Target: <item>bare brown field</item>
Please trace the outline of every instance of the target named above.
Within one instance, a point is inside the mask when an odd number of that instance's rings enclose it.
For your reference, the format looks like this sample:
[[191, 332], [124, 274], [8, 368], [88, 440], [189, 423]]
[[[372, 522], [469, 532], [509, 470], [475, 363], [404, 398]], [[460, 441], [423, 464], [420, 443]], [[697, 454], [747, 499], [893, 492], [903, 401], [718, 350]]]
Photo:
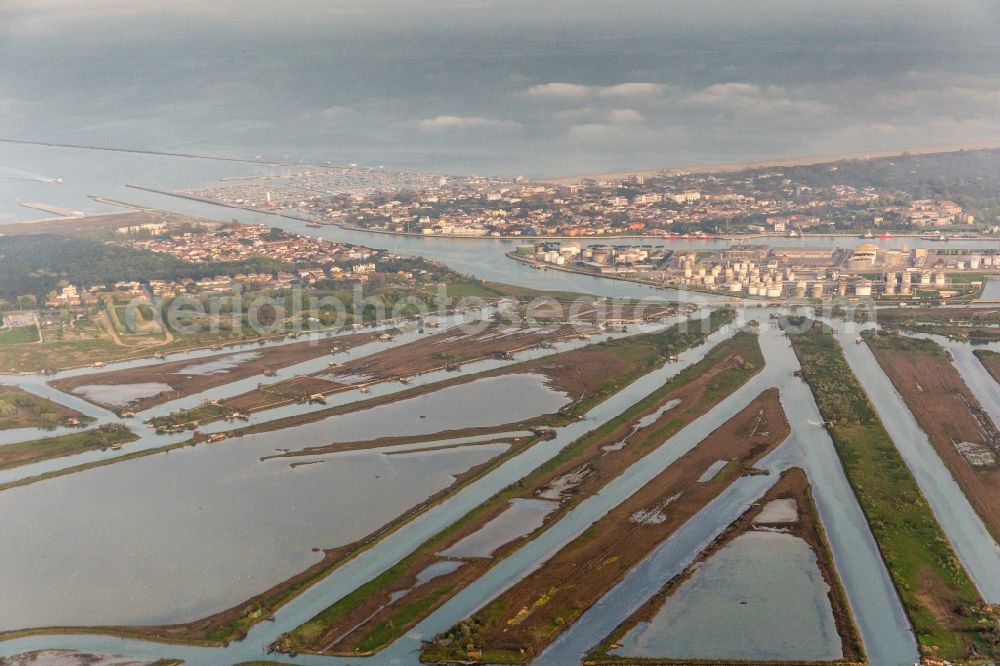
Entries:
[[883, 335], [870, 338], [869, 343], [879, 362], [936, 450], [995, 538], [1000, 536], [1000, 434], [941, 347], [932, 341]]

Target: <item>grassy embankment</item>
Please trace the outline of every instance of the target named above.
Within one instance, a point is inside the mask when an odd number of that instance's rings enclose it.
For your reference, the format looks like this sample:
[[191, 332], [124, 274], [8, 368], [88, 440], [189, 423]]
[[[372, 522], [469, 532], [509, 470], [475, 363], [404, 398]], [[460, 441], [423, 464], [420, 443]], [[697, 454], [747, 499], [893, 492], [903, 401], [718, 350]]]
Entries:
[[[432, 537], [408, 557], [343, 598], [278, 642], [284, 650], [317, 649], [316, 643], [322, 636], [354, 614], [371, 599], [388, 595], [391, 589], [405, 588], [420, 570], [434, 558], [434, 554], [484, 524], [517, 497], [531, 498], [555, 478], [588, 463], [598, 470], [546, 520], [544, 528], [586, 497], [596, 492], [619, 473], [740, 387], [763, 367], [763, 359], [755, 335], [739, 333], [709, 352], [704, 359], [688, 368], [613, 419], [584, 435], [524, 477], [474, 509], [446, 529]], [[355, 653], [371, 653], [384, 647], [427, 615], [462, 588], [462, 580], [441, 579], [436, 585], [400, 604], [385, 617], [378, 617], [355, 641]], [[613, 456], [604, 456], [601, 446], [618, 442], [634, 422], [701, 379], [705, 384], [689, 396], [691, 402], [669, 412]], [[465, 573], [480, 573], [513, 549], [515, 543], [509, 543], [489, 561], [469, 562], [458, 571]], [[742, 363], [725, 364], [734, 355], [743, 359]], [[535, 536], [531, 533], [516, 543]]]
[[4, 329], [0, 330], [0, 345], [11, 345], [33, 343], [39, 341], [39, 332], [37, 326], [33, 325]]
[[8, 469], [42, 461], [121, 445], [139, 439], [135, 434], [124, 428], [98, 428], [93, 430], [19, 443], [0, 446], [0, 470]]
[[878, 310], [878, 321], [882, 330], [890, 331], [896, 329], [940, 335], [957, 340], [966, 340], [976, 343], [986, 343], [1000, 339], [1000, 309], [973, 309], [965, 310], [922, 308], [901, 308]]
[[994, 379], [1000, 384], [1000, 353], [988, 350], [975, 350], [974, 354]]
[[94, 419], [46, 398], [40, 397], [16, 387], [0, 384], [0, 430], [35, 427], [42, 428], [53, 428], [61, 424], [67, 424], [70, 419], [77, 419], [80, 424], [92, 422]]
[[959, 662], [995, 657], [999, 654], [1000, 639], [995, 618], [987, 609], [973, 582], [955, 554], [914, 478], [879, 419], [860, 384], [851, 371], [833, 335], [818, 323], [806, 332], [789, 336], [802, 367], [803, 375], [812, 390], [850, 483], [864, 512], [912, 626], [922, 654]]

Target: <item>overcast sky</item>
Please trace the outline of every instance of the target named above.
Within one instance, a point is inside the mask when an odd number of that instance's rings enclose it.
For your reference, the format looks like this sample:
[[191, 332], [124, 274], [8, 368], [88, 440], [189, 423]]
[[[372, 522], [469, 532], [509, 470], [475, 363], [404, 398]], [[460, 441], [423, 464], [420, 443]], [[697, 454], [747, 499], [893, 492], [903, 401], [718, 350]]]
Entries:
[[1000, 2], [748, 0], [506, 1], [476, 0], [239, 0], [1, 0], [0, 9], [0, 135], [28, 139], [246, 155], [260, 152], [452, 172], [552, 175], [1000, 139]]

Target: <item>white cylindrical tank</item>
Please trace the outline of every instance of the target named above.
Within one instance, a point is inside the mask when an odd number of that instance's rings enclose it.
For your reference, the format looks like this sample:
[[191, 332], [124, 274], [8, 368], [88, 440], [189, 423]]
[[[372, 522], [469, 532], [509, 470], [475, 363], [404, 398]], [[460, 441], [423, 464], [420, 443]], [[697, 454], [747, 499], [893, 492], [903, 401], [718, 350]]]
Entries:
[[822, 282], [816, 282], [812, 284], [811, 293], [812, 298], [822, 298], [824, 291], [824, 286]]

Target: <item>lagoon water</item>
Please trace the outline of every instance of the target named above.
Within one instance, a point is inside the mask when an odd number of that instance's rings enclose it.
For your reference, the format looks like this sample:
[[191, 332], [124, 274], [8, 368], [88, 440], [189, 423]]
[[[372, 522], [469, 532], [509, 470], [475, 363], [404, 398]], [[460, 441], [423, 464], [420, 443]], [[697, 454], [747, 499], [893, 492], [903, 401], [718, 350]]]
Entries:
[[242, 353], [226, 355], [216, 359], [190, 365], [179, 369], [174, 373], [180, 375], [205, 375], [224, 374], [237, 367], [243, 363], [261, 357], [260, 352], [244, 352]]
[[261, 445], [233, 454], [243, 441], [229, 444], [176, 450], [2, 492], [0, 505], [0, 631], [33, 626], [153, 623], [188, 621], [230, 607], [308, 567], [321, 557], [312, 547], [329, 548], [356, 541], [453, 482], [454, 476], [499, 454], [508, 447], [501, 443], [389, 456], [374, 451], [331, 455], [324, 462], [292, 468], [287, 460], [258, 461]]
[[567, 395], [546, 387], [544, 376], [530, 374], [511, 374], [479, 379], [422, 395], [302, 425], [276, 433], [246, 436], [244, 440], [274, 437], [283, 447], [301, 448], [335, 442], [359, 441], [379, 438], [424, 435], [447, 430], [501, 425], [555, 412], [569, 401]]
[[113, 384], [105, 385], [101, 384], [83, 385], [74, 388], [75, 393], [87, 399], [101, 404], [119, 407], [123, 407], [134, 401], [158, 395], [173, 390], [170, 385], [160, 382], [147, 382], [131, 384]]
[[475, 532], [467, 536], [439, 554], [444, 557], [467, 558], [490, 558], [493, 552], [506, 543], [530, 533], [542, 525], [546, 516], [559, 507], [558, 503], [544, 500], [517, 498], [511, 501], [506, 509]]
[[[497, 425], [557, 410], [568, 398], [546, 387], [541, 376], [520, 374], [478, 380], [418, 397], [281, 431], [257, 434], [216, 444], [179, 449], [4, 491], [0, 496], [0, 630], [49, 625], [142, 624], [186, 621], [225, 609], [306, 568], [321, 557], [310, 548], [331, 548], [358, 540], [453, 482], [453, 477], [506, 451], [508, 444], [480, 444], [433, 451], [384, 453], [376, 451], [345, 452], [303, 459], [259, 460], [279, 448], [314, 446], [329, 442], [430, 433], [479, 425]], [[292, 468], [292, 463], [323, 461]]]
[[617, 656], [687, 659], [804, 660], [831, 661], [842, 657], [842, 649], [827, 593], [829, 588], [818, 569], [815, 555], [804, 540], [788, 534], [750, 531], [738, 537], [704, 562], [666, 601], [650, 622], [637, 624], [620, 642], [621, 647], [612, 651]]
[[730, 461], [724, 460], [717, 460], [708, 467], [698, 480], [699, 483], [706, 483], [714, 478], [726, 465]]

